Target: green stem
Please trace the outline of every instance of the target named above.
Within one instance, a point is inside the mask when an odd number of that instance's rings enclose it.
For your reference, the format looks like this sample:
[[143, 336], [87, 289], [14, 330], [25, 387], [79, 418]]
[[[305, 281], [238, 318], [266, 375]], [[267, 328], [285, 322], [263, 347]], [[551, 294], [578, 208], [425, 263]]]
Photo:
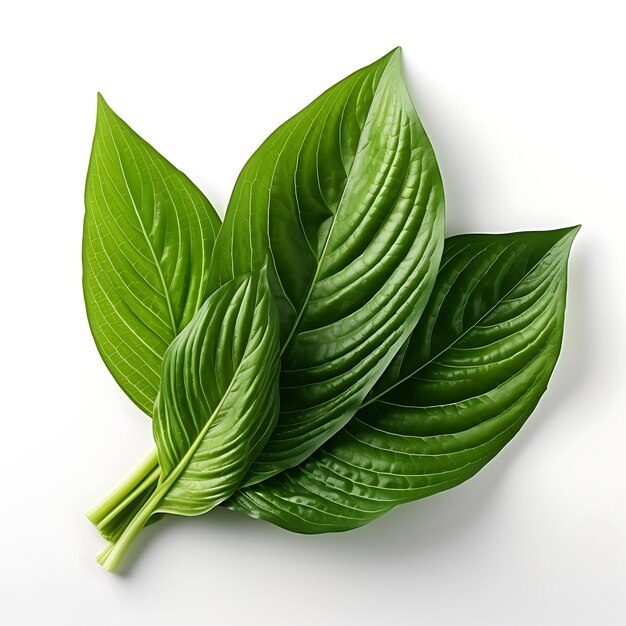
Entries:
[[101, 532], [121, 513], [141, 494], [150, 487], [158, 482], [161, 472], [160, 467], [157, 466], [141, 483], [122, 500], [120, 501], [96, 524], [96, 528]]
[[133, 494], [137, 495], [142, 492], [137, 490], [141, 487], [147, 488], [146, 480], [151, 477], [153, 473], [158, 467], [157, 453], [154, 449], [135, 470], [120, 484], [87, 513], [87, 518], [99, 529], [105, 520], [110, 518], [112, 511], [120, 511], [124, 507], [124, 503], [128, 503], [134, 499], [128, 500]]
[[[219, 403], [194, 440], [186, 453], [164, 478], [162, 474], [159, 478], [159, 482], [155, 490], [134, 516], [128, 515], [129, 521], [124, 517], [123, 524], [117, 529], [122, 532], [119, 536], [115, 533], [116, 540], [109, 545], [96, 559], [107, 571], [114, 571], [136, 536], [145, 525], [156, 510], [160, 501], [164, 498], [170, 488], [187, 466], [211, 426], [231, 388], [236, 377], [235, 375]], [[122, 488], [118, 488], [117, 492], [127, 492], [120, 498], [112, 498], [122, 500], [135, 489], [128, 486], [138, 481], [126, 480]], [[143, 471], [134, 472], [137, 474], [153, 474], [145, 471], [149, 463], [144, 462], [141, 467]], [[105, 507], [97, 507], [98, 512], [100, 515]]]
[[145, 525], [170, 487], [170, 483], [167, 481], [159, 486], [135, 516], [128, 524], [118, 539], [114, 543], [110, 543], [96, 558], [97, 562], [108, 571], [112, 572], [116, 570], [123, 557], [138, 534]]

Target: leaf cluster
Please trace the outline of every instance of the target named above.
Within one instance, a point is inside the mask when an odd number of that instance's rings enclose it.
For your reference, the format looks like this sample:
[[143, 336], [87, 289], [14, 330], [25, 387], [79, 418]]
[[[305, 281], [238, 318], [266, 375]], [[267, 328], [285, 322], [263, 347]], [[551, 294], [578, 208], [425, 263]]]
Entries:
[[349, 530], [364, 525], [396, 506], [453, 487], [468, 479], [493, 458], [524, 424], [546, 388], [560, 350], [563, 332], [569, 249], [578, 228], [503, 234], [467, 234], [444, 239], [444, 192], [436, 158], [402, 78], [398, 48], [336, 84], [272, 133], [249, 159], [236, 182], [223, 221], [199, 189], [122, 120], [99, 95], [95, 137], [86, 182], [83, 248], [83, 285], [89, 322], [99, 353], [121, 388], [152, 419], [155, 451], [87, 516], [110, 543], [97, 560], [113, 571], [141, 529], [164, 514], [200, 515], [220, 504], [295, 532], [312, 533]]

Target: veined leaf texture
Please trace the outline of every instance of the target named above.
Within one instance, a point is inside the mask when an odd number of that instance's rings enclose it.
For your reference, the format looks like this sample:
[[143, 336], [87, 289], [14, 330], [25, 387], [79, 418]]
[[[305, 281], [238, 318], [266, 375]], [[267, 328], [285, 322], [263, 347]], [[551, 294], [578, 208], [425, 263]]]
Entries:
[[273, 132], [249, 159], [238, 177], [222, 224], [211, 204], [191, 182], [134, 132], [99, 97], [97, 122], [85, 193], [86, 212], [83, 243], [84, 291], [90, 326], [103, 359], [126, 394], [153, 419], [156, 452], [88, 517], [111, 543], [98, 560], [112, 570], [140, 529], [163, 513], [197, 515], [222, 505], [300, 533], [346, 531], [366, 524], [395, 507], [458, 485], [475, 474], [506, 445], [529, 417], [547, 387], [563, 337], [569, 251], [578, 227], [550, 231], [461, 235], [444, 240], [444, 195], [435, 155], [403, 82], [398, 48], [336, 84]]
[[470, 478], [503, 448], [529, 417], [546, 388], [560, 351], [563, 332], [569, 250], [578, 227], [562, 230], [501, 235], [464, 235], [448, 239], [435, 288], [421, 321], [361, 409], [348, 425], [304, 463], [267, 481], [241, 490], [226, 505], [297, 532], [312, 533], [346, 530], [365, 524], [398, 505], [450, 488]]
[[261, 265], [269, 253], [269, 280], [279, 312], [282, 344], [281, 415], [271, 438], [255, 462], [246, 482], [254, 483], [302, 461], [350, 419], [418, 321], [432, 288], [443, 247], [444, 191], [434, 153], [413, 106], [400, 72], [399, 49], [336, 84], [270, 135], [244, 167], [236, 183], [217, 242], [210, 279], [217, 284]]
[[86, 307], [91, 330], [102, 358], [118, 383], [135, 404], [151, 416], [160, 384], [161, 364], [165, 350], [201, 306], [207, 295], [208, 273], [214, 242], [221, 224], [219, 217], [201, 191], [186, 177], [129, 127], [99, 95], [97, 121], [85, 191], [85, 215], [83, 239], [83, 284]]

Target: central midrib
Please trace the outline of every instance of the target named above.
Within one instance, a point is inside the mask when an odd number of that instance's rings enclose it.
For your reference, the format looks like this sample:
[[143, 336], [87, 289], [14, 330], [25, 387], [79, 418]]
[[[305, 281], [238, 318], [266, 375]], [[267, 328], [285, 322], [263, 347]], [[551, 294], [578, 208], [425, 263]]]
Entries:
[[157, 259], [155, 251], [149, 238], [133, 196], [129, 186], [121, 156], [110, 124], [106, 116], [104, 117], [109, 128], [110, 133], [126, 189], [132, 204], [136, 216], [141, 228], [144, 238], [149, 249], [162, 286], [165, 300], [167, 305], [173, 336], [177, 336], [178, 328], [174, 316], [172, 304], [169, 295], [169, 291], [160, 264]]
[[493, 311], [504, 300], [537, 268], [553, 249], [553, 245], [506, 293], [501, 296], [495, 304], [448, 345], [414, 370], [371, 398], [362, 403], [360, 410], [371, 404], [375, 403], [392, 390], [408, 380], [424, 369], [443, 354], [449, 350], [462, 339]]
[[176, 481], [187, 467], [198, 448], [207, 434], [232, 388], [241, 368], [243, 362], [246, 358], [242, 358], [234, 373], [232, 378], [220, 401], [194, 441], [187, 452], [170, 473], [165, 478], [162, 484], [164, 493], [159, 500], [161, 501], [165, 498]]
[[333, 215], [332, 222], [327, 235], [320, 255], [317, 260], [316, 268], [307, 292], [292, 326], [291, 330], [282, 347], [280, 353], [280, 358], [285, 353], [295, 335], [306, 309], [317, 281], [325, 255], [333, 233], [337, 220], [338, 215], [341, 210], [348, 186], [356, 161], [356, 157], [361, 149], [363, 137], [363, 129], [365, 129], [368, 123], [375, 99], [378, 93], [378, 89], [389, 67], [388, 65], [384, 68], [367, 111], [355, 153], [355, 157], [346, 176], [346, 183], [339, 199], [337, 209]]

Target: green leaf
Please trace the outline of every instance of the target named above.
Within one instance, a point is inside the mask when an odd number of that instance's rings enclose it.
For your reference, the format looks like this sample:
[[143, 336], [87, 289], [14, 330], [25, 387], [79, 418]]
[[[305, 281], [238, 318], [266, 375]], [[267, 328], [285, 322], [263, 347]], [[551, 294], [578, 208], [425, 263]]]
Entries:
[[207, 296], [208, 268], [220, 220], [210, 203], [193, 183], [132, 130], [99, 96], [96, 128], [85, 190], [85, 216], [83, 242], [83, 285], [89, 323], [99, 352], [115, 379], [129, 397], [147, 414], [151, 416], [159, 387], [161, 364], [165, 351], [175, 336], [192, 318]]
[[467, 480], [495, 456], [523, 425], [545, 390], [560, 351], [565, 313], [568, 253], [578, 227], [562, 230], [501, 235], [465, 235], [448, 239], [433, 294], [418, 326], [363, 406], [346, 427], [304, 463], [265, 482], [239, 491], [226, 505], [296, 532], [313, 533], [346, 530], [364, 525], [399, 504], [434, 494]]
[[302, 461], [350, 419], [418, 321], [431, 290], [443, 247], [443, 190], [435, 157], [400, 74], [399, 49], [339, 82], [275, 131], [259, 148], [244, 167], [236, 183], [217, 244], [211, 271], [211, 283], [221, 284], [244, 272], [260, 267], [269, 253], [269, 281], [280, 316], [282, 349], [281, 416], [270, 441], [254, 463], [246, 483], [251, 484]]
[[210, 510], [234, 492], [275, 425], [279, 410], [279, 347], [278, 320], [267, 281], [265, 269], [233, 279], [210, 296], [190, 324], [178, 335], [166, 352], [163, 362], [162, 384], [152, 425], [162, 474], [156, 489], [118, 539], [100, 557], [101, 565], [114, 570], [130, 543], [154, 513], [170, 513], [184, 515], [199, 515]]
[[176, 480], [159, 506], [159, 511], [195, 515], [208, 511], [232, 493], [269, 437], [278, 417], [279, 405], [279, 359], [278, 320], [267, 282], [266, 269], [229, 282], [210, 297], [201, 312], [173, 343], [166, 353], [163, 369], [163, 379], [153, 429], [163, 481], [167, 482], [173, 474], [177, 474]]

